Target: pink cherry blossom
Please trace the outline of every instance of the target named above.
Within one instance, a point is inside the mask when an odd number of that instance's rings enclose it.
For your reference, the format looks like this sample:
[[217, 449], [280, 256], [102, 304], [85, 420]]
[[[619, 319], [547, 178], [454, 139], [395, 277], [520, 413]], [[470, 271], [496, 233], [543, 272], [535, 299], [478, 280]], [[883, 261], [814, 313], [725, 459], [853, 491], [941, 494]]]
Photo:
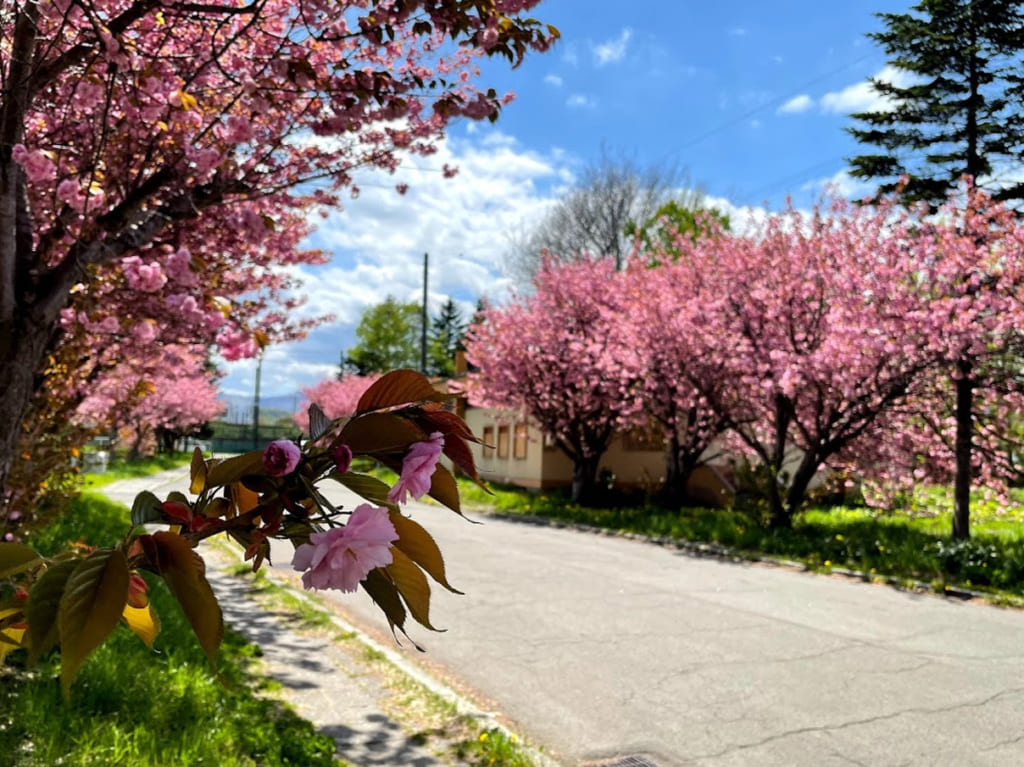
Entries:
[[347, 473], [351, 465], [353, 454], [351, 448], [345, 444], [340, 444], [331, 450], [330, 455], [335, 465], [337, 471], [342, 474]]
[[289, 474], [295, 470], [301, 458], [300, 448], [290, 440], [281, 439], [272, 441], [263, 452], [263, 466], [270, 476], [280, 477]]
[[386, 509], [363, 504], [353, 511], [346, 526], [310, 535], [310, 544], [302, 544], [296, 548], [292, 563], [294, 569], [303, 572], [302, 580], [306, 589], [323, 589], [332, 588], [352, 593], [373, 569], [389, 565], [394, 559], [389, 545], [399, 538]]
[[388, 494], [388, 500], [399, 503], [405, 503], [409, 494], [417, 500], [429, 491], [433, 474], [443, 449], [444, 440], [442, 432], [435, 432], [429, 435], [429, 441], [415, 443], [411, 445], [403, 460], [402, 471], [399, 479]]

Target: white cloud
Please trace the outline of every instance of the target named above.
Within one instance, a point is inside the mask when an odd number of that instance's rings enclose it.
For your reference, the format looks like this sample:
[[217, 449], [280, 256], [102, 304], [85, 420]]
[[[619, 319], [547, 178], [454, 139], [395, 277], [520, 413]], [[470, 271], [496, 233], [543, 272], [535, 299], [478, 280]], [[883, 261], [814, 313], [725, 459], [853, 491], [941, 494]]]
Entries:
[[566, 100], [566, 106], [573, 108], [591, 108], [595, 106], [593, 100], [582, 94], [573, 94]]
[[[503, 298], [510, 285], [502, 271], [510, 233], [541, 217], [572, 177], [574, 159], [558, 149], [544, 155], [524, 149], [515, 139], [497, 130], [482, 128], [476, 135], [439, 142], [436, 154], [407, 162], [392, 176], [370, 173], [356, 179], [362, 194], [346, 203], [344, 211], [332, 212], [310, 239], [310, 245], [334, 254], [330, 265], [301, 268], [305, 286], [298, 292], [308, 299], [300, 316], [336, 315], [336, 322], [313, 330], [305, 341], [269, 348], [263, 366], [263, 392], [268, 396], [297, 392], [336, 372], [340, 353], [355, 344], [354, 328], [365, 309], [391, 295], [403, 301], [420, 301], [421, 290], [423, 252], [430, 252], [429, 304], [432, 311], [447, 297], [454, 297], [468, 318], [478, 297]], [[251, 393], [255, 367], [251, 361], [230, 364], [220, 389], [229, 393]], [[460, 169], [455, 178], [445, 179], [441, 170], [446, 163]], [[400, 196], [395, 190], [396, 183], [409, 183], [408, 193]]]
[[[868, 80], [850, 85], [839, 91], [825, 93], [820, 102], [822, 111], [831, 113], [844, 114], [872, 111], [888, 111], [892, 106], [890, 100], [878, 93]], [[911, 72], [887, 65], [875, 75], [876, 79], [901, 87], [907, 87], [917, 80]]]
[[625, 58], [627, 52], [627, 48], [633, 34], [632, 29], [628, 28], [623, 28], [617, 38], [598, 44], [592, 46], [592, 50], [597, 66], [604, 66], [608, 64], [618, 62]]
[[830, 194], [849, 199], [862, 199], [874, 193], [877, 185], [868, 181], [852, 177], [845, 168], [828, 177], [811, 180], [801, 185], [801, 191], [810, 191], [818, 194], [823, 193]]
[[814, 105], [814, 101], [808, 94], [800, 94], [790, 99], [783, 104], [776, 110], [776, 114], [793, 114], [800, 113], [810, 110]]
[[563, 84], [563, 78], [557, 75], [553, 74], [549, 74], [544, 77], [545, 83], [554, 87], [561, 87]]

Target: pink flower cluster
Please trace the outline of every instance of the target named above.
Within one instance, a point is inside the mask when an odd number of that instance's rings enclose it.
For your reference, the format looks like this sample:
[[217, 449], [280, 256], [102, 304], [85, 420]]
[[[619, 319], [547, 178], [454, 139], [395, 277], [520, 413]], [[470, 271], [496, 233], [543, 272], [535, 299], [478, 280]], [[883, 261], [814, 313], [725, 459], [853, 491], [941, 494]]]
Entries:
[[303, 572], [302, 580], [306, 589], [336, 589], [352, 593], [373, 569], [391, 564], [393, 557], [390, 546], [399, 536], [385, 509], [363, 503], [352, 512], [347, 525], [311, 535], [309, 544], [303, 544], [296, 548], [292, 563], [294, 569]]
[[444, 440], [442, 432], [433, 432], [428, 441], [415, 443], [411, 445], [403, 460], [402, 470], [399, 479], [388, 494], [388, 500], [399, 503], [406, 503], [409, 495], [418, 500], [429, 491], [436, 466], [443, 449]]

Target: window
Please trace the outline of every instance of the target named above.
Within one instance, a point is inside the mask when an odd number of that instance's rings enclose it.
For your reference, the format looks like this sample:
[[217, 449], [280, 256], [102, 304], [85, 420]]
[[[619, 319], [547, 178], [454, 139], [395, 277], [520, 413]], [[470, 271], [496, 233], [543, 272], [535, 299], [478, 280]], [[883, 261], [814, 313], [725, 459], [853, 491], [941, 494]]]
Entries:
[[482, 440], [484, 444], [482, 455], [485, 460], [491, 460], [494, 456], [494, 426], [485, 426], [482, 431]]
[[497, 449], [497, 457], [500, 459], [507, 459], [509, 455], [509, 426], [498, 426]]
[[520, 423], [515, 425], [514, 435], [513, 456], [516, 459], [525, 459], [527, 455], [528, 429], [526, 423]]

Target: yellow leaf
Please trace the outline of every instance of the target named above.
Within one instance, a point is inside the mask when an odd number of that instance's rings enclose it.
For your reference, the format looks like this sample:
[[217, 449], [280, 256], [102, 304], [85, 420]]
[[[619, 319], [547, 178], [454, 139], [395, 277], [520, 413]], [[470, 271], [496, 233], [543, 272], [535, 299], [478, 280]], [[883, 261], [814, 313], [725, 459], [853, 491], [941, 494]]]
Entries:
[[126, 557], [120, 549], [97, 550], [79, 563], [68, 579], [60, 603], [58, 619], [62, 656], [61, 677], [63, 692], [68, 695], [70, 686], [84, 661], [107, 637], [117, 625], [128, 597], [129, 572]]
[[160, 629], [160, 623], [151, 605], [141, 608], [136, 608], [126, 603], [122, 616], [128, 626], [148, 647], [152, 648], [155, 639]]
[[207, 472], [206, 466], [202, 451], [197, 445], [194, 450], [191, 461], [190, 472], [191, 481], [190, 486], [190, 492], [195, 495], [199, 494], [206, 488]]
[[188, 111], [197, 107], [198, 103], [194, 97], [182, 90], [178, 90], [177, 92], [181, 105], [184, 110]]
[[[0, 665], [3, 665], [5, 658], [8, 653], [17, 649], [23, 645], [23, 640], [26, 630], [22, 628], [8, 627], [0, 631]], [[0, 620], [14, 614], [19, 611], [13, 609], [0, 610]]]

